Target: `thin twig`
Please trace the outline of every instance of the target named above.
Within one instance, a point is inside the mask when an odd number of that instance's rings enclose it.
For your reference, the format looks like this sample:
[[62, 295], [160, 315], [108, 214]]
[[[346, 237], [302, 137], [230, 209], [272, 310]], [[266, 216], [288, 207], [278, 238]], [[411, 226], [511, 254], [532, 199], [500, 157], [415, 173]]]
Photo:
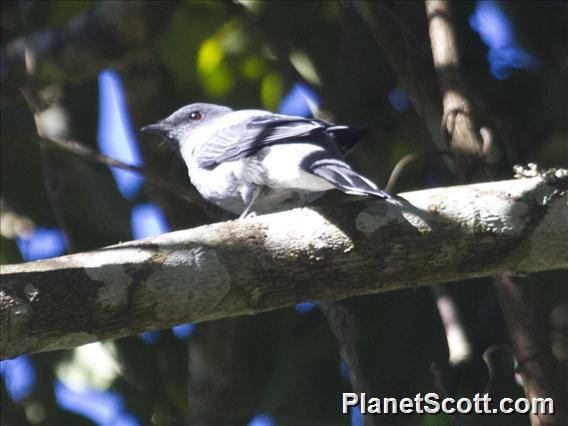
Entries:
[[172, 181], [165, 179], [143, 167], [125, 163], [100, 153], [79, 142], [70, 140], [55, 140], [40, 136], [39, 137], [40, 142], [47, 144], [51, 146], [71, 153], [87, 160], [104, 165], [136, 173], [144, 177], [147, 181], [157, 185], [174, 195], [192, 204], [196, 204], [195, 198], [188, 189]]
[[403, 172], [409, 165], [422, 158], [424, 158], [428, 160], [436, 156], [450, 156], [452, 155], [451, 151], [436, 150], [438, 151], [427, 152], [423, 153], [414, 153], [408, 154], [398, 161], [391, 173], [385, 186], [385, 191], [390, 193], [394, 192], [393, 190]]
[[36, 126], [36, 132], [40, 142], [44, 143], [52, 147], [63, 150], [90, 161], [104, 165], [114, 167], [139, 174], [145, 178], [150, 182], [161, 187], [173, 195], [182, 199], [194, 205], [196, 204], [200, 205], [199, 199], [192, 194], [190, 190], [174, 182], [164, 179], [160, 176], [142, 167], [125, 163], [100, 153], [77, 141], [58, 139], [46, 132], [39, 118], [39, 114], [48, 107], [48, 102], [40, 97], [36, 91], [29, 88], [21, 89], [22, 93], [33, 113]]

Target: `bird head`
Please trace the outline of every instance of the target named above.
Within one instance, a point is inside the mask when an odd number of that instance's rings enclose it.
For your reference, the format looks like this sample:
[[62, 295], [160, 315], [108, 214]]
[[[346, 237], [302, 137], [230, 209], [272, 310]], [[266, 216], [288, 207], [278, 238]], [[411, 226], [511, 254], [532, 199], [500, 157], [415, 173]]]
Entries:
[[155, 123], [145, 126], [140, 129], [143, 133], [161, 137], [168, 141], [178, 151], [187, 143], [191, 143], [191, 138], [198, 130], [206, 127], [216, 119], [233, 111], [230, 108], [213, 104], [201, 103], [195, 103], [183, 107], [179, 109], [166, 118]]

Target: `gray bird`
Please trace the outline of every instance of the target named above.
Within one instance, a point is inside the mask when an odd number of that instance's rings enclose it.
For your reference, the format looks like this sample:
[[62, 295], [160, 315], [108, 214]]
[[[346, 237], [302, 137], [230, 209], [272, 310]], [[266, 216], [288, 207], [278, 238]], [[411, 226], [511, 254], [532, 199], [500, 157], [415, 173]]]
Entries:
[[337, 189], [348, 194], [361, 195], [371, 195], [395, 204], [400, 205], [392, 196], [378, 188], [372, 181], [353, 170], [344, 160], [344, 156], [363, 135], [365, 129], [331, 124], [320, 120], [276, 114], [261, 110], [233, 110], [228, 107], [204, 103], [195, 103], [183, 107], [159, 122], [143, 127], [142, 132], [158, 135], [170, 141], [186, 163], [191, 181], [204, 198], [224, 209], [243, 217], [251, 213], [260, 214], [303, 206], [317, 198], [330, 189]]

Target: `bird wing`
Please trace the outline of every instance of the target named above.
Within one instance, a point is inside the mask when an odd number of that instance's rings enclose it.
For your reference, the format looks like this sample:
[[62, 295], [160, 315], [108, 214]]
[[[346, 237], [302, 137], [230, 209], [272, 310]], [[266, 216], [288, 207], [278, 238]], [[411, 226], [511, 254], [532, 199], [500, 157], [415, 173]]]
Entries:
[[[289, 142], [299, 139], [304, 139], [309, 136], [325, 135], [334, 139], [334, 131], [327, 132], [328, 128], [332, 130], [339, 127], [344, 132], [343, 126], [333, 126], [328, 123], [319, 120], [272, 114], [267, 114], [249, 118], [231, 126], [220, 129], [205, 143], [195, 153], [196, 159], [200, 167], [208, 168], [227, 161], [231, 161], [249, 156], [267, 146]], [[340, 146], [336, 145], [330, 149], [337, 150]]]

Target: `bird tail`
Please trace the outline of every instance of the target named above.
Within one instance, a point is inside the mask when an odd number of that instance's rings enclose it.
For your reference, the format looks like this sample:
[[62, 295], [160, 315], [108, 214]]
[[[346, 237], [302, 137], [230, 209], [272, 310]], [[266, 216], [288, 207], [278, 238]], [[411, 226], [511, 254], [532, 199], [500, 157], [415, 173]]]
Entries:
[[369, 179], [359, 174], [350, 168], [347, 164], [340, 160], [336, 159], [323, 159], [313, 163], [310, 168], [310, 172], [332, 184], [338, 189], [345, 193], [355, 195], [375, 196], [396, 205], [401, 205], [401, 203], [391, 195], [386, 192], [381, 190]]

